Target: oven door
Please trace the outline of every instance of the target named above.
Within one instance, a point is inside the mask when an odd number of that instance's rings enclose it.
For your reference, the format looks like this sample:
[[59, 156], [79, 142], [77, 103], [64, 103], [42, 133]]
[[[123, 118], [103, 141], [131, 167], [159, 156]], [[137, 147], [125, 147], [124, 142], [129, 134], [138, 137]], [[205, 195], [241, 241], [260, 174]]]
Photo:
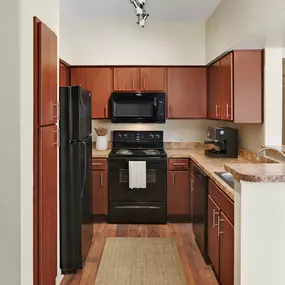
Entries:
[[154, 158], [146, 160], [147, 183], [147, 187], [144, 189], [129, 189], [129, 172], [128, 167], [129, 161], [141, 161], [146, 159], [138, 158], [133, 158], [129, 159], [110, 160], [109, 163], [109, 201], [114, 202], [166, 202], [166, 172], [167, 164], [165, 158]]
[[158, 123], [162, 121], [161, 114], [164, 115], [163, 109], [161, 112], [161, 105], [164, 101], [159, 98], [164, 94], [148, 93], [112, 93], [110, 101], [111, 119], [112, 123]]

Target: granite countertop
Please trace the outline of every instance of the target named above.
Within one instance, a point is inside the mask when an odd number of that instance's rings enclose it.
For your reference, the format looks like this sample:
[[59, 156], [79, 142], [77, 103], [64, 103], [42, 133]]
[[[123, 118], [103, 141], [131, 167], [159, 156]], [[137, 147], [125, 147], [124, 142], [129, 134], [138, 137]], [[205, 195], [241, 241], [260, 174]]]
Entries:
[[231, 187], [215, 174], [215, 172], [226, 172], [225, 168], [225, 164], [238, 163], [241, 165], [245, 163], [249, 163], [249, 161], [241, 157], [236, 158], [210, 158], [204, 155], [205, 150], [199, 149], [165, 149], [169, 158], [189, 158], [193, 160], [209, 177], [230, 199], [234, 200], [234, 191]]
[[285, 163], [277, 163], [273, 164], [269, 163], [265, 164], [254, 164], [250, 163], [245, 165], [241, 164], [226, 164], [225, 169], [232, 174], [237, 181], [260, 182], [285, 182]]
[[92, 158], [108, 158], [108, 156], [111, 151], [111, 149], [103, 150], [96, 150], [93, 146], [92, 151]]

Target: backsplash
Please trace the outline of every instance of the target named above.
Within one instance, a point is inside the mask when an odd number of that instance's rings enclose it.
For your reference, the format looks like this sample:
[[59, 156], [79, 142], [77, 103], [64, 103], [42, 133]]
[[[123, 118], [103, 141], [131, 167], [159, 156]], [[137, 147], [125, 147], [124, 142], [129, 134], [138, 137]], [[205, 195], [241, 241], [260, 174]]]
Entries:
[[206, 131], [210, 121], [202, 120], [169, 120], [164, 124], [113, 124], [107, 120], [92, 120], [93, 134], [93, 141], [96, 141], [96, 137], [94, 129], [96, 127], [103, 127], [109, 129], [108, 136], [109, 141], [111, 140], [110, 131], [117, 130], [160, 130], [164, 131], [164, 142], [201, 142], [206, 140]]

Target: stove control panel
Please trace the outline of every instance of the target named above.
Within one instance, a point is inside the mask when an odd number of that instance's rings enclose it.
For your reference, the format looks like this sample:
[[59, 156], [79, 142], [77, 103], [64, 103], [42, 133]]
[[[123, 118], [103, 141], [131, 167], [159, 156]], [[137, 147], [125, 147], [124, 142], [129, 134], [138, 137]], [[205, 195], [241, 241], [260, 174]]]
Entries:
[[113, 142], [163, 142], [163, 131], [113, 131]]

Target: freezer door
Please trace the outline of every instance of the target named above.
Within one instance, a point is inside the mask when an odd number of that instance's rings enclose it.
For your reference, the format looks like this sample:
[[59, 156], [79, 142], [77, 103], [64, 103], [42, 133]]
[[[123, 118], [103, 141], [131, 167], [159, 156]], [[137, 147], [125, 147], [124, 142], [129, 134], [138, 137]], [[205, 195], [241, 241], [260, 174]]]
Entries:
[[88, 137], [92, 132], [91, 104], [91, 92], [78, 86], [71, 86], [71, 95], [69, 98], [69, 104], [70, 108], [69, 112], [70, 130], [70, 134], [71, 140], [79, 141], [84, 139]]

